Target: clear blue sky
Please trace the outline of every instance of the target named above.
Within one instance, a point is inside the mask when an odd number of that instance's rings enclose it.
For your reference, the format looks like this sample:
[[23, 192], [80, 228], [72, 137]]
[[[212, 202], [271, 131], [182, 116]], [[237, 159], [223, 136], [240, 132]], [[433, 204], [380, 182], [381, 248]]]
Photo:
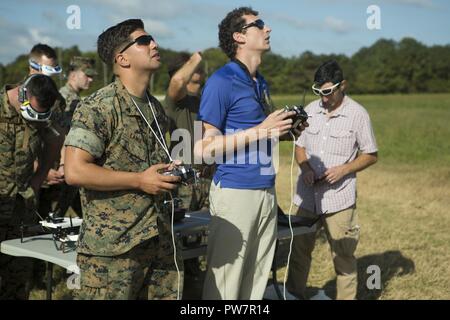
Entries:
[[[260, 16], [272, 29], [271, 41], [272, 51], [287, 57], [297, 55], [307, 50], [317, 53], [340, 53], [351, 55], [364, 46], [369, 46], [380, 38], [399, 40], [407, 36], [415, 38], [426, 45], [443, 44], [450, 44], [450, 2], [442, 0], [314, 0], [309, 1], [291, 0], [131, 0], [41, 0], [37, 1], [25, 0], [2, 0], [0, 4], [0, 63], [6, 64], [14, 60], [17, 55], [27, 53], [34, 44], [40, 42], [55, 46], [69, 47], [77, 44], [81, 50], [96, 50], [95, 44], [98, 35], [106, 28], [128, 18], [140, 18], [144, 20], [147, 31], [153, 35], [161, 47], [189, 51], [200, 50], [217, 46], [217, 25], [227, 12], [236, 7], [249, 5], [260, 12]], [[381, 30], [369, 30], [365, 24], [369, 16], [367, 9], [371, 4], [378, 5], [381, 13]], [[81, 28], [70, 30], [65, 24], [70, 15], [66, 12], [68, 5], [76, 5], [80, 8]]]

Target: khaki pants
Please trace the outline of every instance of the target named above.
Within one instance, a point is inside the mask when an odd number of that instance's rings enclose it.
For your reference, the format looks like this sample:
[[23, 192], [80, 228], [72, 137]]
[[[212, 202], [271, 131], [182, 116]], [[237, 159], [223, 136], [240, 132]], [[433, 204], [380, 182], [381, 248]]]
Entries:
[[209, 228], [207, 256], [207, 271], [204, 284], [203, 299], [217, 300], [222, 299], [233, 300], [248, 299], [259, 300], [263, 297], [271, 267], [275, 248], [277, 230], [276, 219], [276, 197], [274, 188], [256, 190], [221, 188], [219, 183], [217, 187], [213, 181], [210, 191], [210, 208], [212, 217]]
[[[311, 255], [315, 245], [316, 237], [318, 231], [323, 225], [330, 246], [334, 266], [337, 277], [337, 300], [348, 300], [356, 298], [357, 284], [357, 266], [356, 259], [354, 255], [359, 239], [359, 228], [356, 208], [351, 208], [332, 214], [328, 214], [320, 219], [316, 225], [316, 232], [295, 236], [293, 246], [288, 276], [287, 287], [290, 292], [296, 295], [301, 299], [306, 299], [305, 293], [306, 285], [311, 264]], [[301, 216], [310, 217], [316, 217], [316, 214], [300, 208], [297, 214]]]

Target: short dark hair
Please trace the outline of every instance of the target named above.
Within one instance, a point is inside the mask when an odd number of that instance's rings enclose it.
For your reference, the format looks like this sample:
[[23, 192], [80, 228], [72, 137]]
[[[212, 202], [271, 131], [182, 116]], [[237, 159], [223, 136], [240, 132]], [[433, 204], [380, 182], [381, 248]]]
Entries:
[[219, 25], [219, 46], [226, 55], [231, 59], [235, 57], [237, 49], [237, 44], [233, 38], [233, 32], [241, 32], [243, 27], [247, 21], [241, 16], [246, 15], [253, 15], [257, 16], [259, 13], [250, 7], [241, 7], [233, 10], [226, 15]]
[[315, 74], [314, 79], [314, 83], [320, 86], [328, 82], [332, 82], [334, 84], [338, 83], [344, 80], [344, 76], [343, 72], [338, 63], [334, 60], [329, 60], [320, 65]]
[[31, 50], [29, 54], [30, 59], [31, 58], [39, 58], [44, 55], [49, 58], [52, 59], [57, 59], [56, 51], [54, 49], [49, 46], [45, 44], [37, 43], [39, 44], [34, 45]]
[[38, 102], [40, 107], [47, 109], [51, 108], [54, 104], [56, 100], [59, 95], [57, 87], [54, 81], [48, 76], [41, 74], [34, 74], [26, 85], [26, 89], [29, 97], [35, 97]]
[[97, 48], [98, 54], [102, 61], [111, 66], [114, 62], [114, 58], [117, 51], [128, 42], [131, 41], [130, 34], [139, 29], [144, 29], [144, 22], [140, 19], [128, 19], [118, 24], [107, 29], [107, 30], [100, 34], [97, 40]]

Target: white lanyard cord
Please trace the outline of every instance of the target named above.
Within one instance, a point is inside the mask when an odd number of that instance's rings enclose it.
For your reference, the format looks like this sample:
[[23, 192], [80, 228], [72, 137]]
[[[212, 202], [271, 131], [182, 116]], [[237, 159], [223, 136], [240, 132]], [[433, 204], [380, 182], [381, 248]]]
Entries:
[[160, 134], [160, 138], [158, 138], [158, 136], [144, 115], [135, 101], [130, 95], [130, 97], [137, 109], [143, 119], [154, 135], [156, 139], [159, 143], [168, 156], [170, 161], [173, 162], [173, 160], [171, 156], [170, 155], [168, 148], [166, 144], [158, 122], [149, 99], [148, 95], [146, 93], [147, 100], [153, 115], [158, 128]]
[[[170, 150], [168, 148], [160, 127], [156, 117], [152, 103], [151, 103], [149, 98], [147, 92], [146, 93], [147, 100], [154, 118], [159, 132], [160, 133], [160, 137], [162, 137], [162, 140], [164, 143], [166, 150]], [[169, 154], [169, 157], [172, 162], [172, 159]]]

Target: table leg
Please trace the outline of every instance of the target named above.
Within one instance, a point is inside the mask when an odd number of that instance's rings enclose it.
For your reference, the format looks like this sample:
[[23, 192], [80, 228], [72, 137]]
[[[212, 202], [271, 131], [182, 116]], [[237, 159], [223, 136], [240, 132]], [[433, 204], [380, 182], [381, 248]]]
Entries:
[[53, 272], [53, 263], [49, 262], [47, 262], [47, 288], [46, 299], [48, 300], [52, 300], [52, 292], [53, 280], [52, 282], [53, 276], [52, 278]]

